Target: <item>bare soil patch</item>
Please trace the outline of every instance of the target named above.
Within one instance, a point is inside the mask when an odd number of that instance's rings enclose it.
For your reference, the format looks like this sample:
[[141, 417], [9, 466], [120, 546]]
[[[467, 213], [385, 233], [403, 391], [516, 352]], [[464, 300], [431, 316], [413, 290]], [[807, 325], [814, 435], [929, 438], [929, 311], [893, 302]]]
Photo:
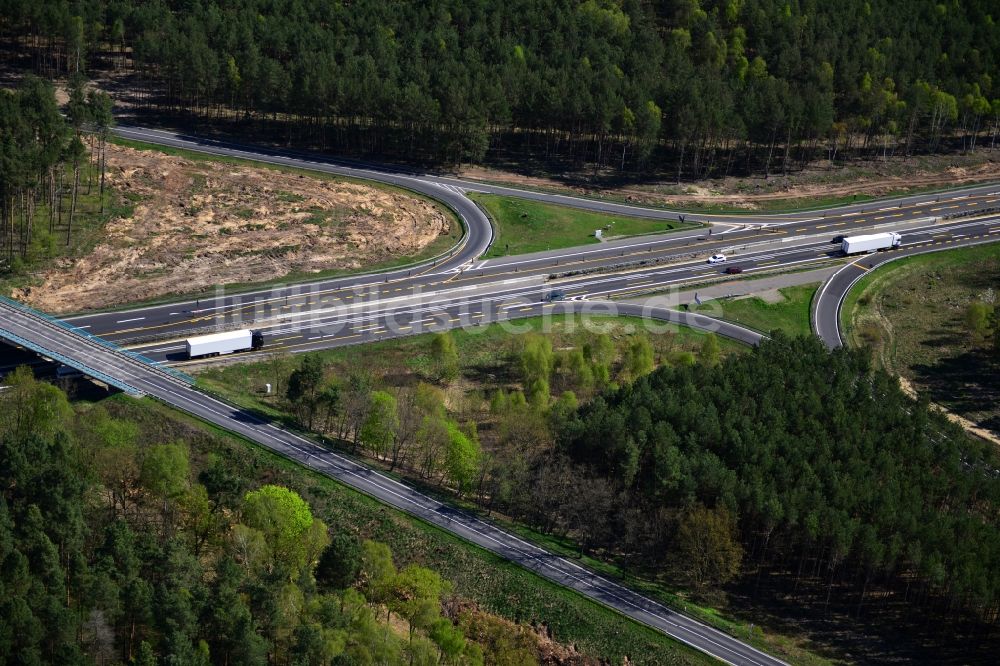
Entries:
[[362, 268], [417, 254], [451, 230], [451, 217], [429, 201], [374, 185], [311, 177], [283, 171], [184, 158], [108, 144], [108, 184], [135, 206], [131, 215], [109, 221], [104, 238], [88, 255], [62, 260], [41, 275], [39, 283], [12, 295], [34, 306], [55, 313], [104, 308], [166, 295], [199, 292], [218, 284], [274, 281], [289, 275]]
[[535, 189], [557, 190], [604, 198], [623, 199], [629, 202], [666, 206], [697, 206], [716, 205], [749, 210], [766, 210], [777, 202], [806, 207], [841, 197], [876, 197], [920, 189], [933, 189], [1000, 180], [1000, 149], [991, 152], [988, 148], [974, 154], [961, 155], [920, 156], [907, 159], [896, 157], [844, 166], [821, 161], [786, 176], [778, 174], [768, 177], [737, 177], [677, 183], [671, 178], [640, 183], [615, 183], [622, 178], [617, 172], [611, 171], [585, 176], [576, 173], [544, 175], [528, 174], [482, 166], [467, 166], [458, 173], [461, 177]]
[[[974, 422], [961, 416], [950, 412], [946, 409], [935, 403], [931, 403], [932, 407], [939, 410], [949, 419], [963, 428], [964, 430], [996, 445], [1000, 447], [1000, 437], [991, 431], [980, 427]], [[902, 390], [915, 400], [919, 397], [919, 393], [910, 380], [900, 375], [899, 380]]]

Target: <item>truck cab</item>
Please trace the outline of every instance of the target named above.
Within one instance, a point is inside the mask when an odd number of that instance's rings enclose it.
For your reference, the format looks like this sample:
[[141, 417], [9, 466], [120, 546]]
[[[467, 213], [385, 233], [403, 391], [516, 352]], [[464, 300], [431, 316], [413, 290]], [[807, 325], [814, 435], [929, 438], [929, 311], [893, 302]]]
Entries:
[[264, 345], [264, 339], [263, 332], [259, 330], [251, 330], [251, 350], [257, 350], [261, 349]]

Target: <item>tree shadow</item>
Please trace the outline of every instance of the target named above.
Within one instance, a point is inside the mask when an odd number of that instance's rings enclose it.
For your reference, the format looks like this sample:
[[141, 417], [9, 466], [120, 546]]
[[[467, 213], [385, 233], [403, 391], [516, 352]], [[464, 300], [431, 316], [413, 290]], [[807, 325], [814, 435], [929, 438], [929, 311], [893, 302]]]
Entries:
[[931, 400], [945, 406], [950, 410], [983, 426], [996, 428], [1000, 421], [1000, 366], [984, 352], [976, 350], [963, 353], [953, 357], [943, 358], [932, 364], [918, 364], [911, 368], [917, 383], [926, 390]]
[[927, 332], [928, 337], [921, 340], [920, 345], [926, 348], [934, 348], [962, 346], [968, 337], [952, 330], [944, 329], [937, 329]]
[[859, 615], [857, 589], [847, 578], [837, 577], [827, 603], [827, 576], [799, 578], [789, 571], [767, 570], [758, 584], [755, 576], [745, 575], [727, 588], [729, 605], [726, 612], [746, 622], [752, 622], [786, 635], [799, 637], [809, 650], [837, 664], [886, 664], [921, 663], [948, 664], [993, 664], [998, 647], [996, 635], [983, 625], [960, 614], [949, 615], [944, 604], [929, 604], [917, 609], [905, 599], [901, 588], [872, 586], [868, 600]]

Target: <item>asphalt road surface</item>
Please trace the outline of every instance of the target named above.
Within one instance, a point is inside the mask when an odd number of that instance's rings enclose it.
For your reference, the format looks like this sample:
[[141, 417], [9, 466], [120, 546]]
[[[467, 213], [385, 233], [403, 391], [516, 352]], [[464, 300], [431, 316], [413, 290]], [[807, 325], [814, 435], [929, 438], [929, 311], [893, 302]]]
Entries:
[[[876, 228], [896, 228], [922, 220], [1000, 207], [1000, 187], [991, 184], [943, 194], [910, 196], [888, 201], [852, 205], [820, 212], [764, 216], [696, 216], [712, 224], [711, 229], [623, 239], [601, 244], [498, 259], [478, 260], [494, 238], [489, 220], [463, 193], [468, 190], [496, 192], [593, 210], [674, 219], [677, 212], [493, 186], [355, 162], [343, 162], [308, 153], [282, 153], [265, 148], [126, 126], [115, 130], [123, 137], [220, 155], [238, 157], [380, 181], [418, 191], [442, 201], [457, 212], [468, 231], [456, 250], [435, 262], [374, 275], [358, 275], [239, 294], [204, 298], [133, 310], [71, 317], [72, 323], [121, 342], [176, 338], [212, 328], [230, 328], [259, 321], [256, 313], [285, 308], [300, 317], [311, 309], [324, 310], [339, 304], [352, 305], [364, 300], [379, 301], [466, 288], [470, 291], [489, 285], [493, 291], [506, 290], [517, 281], [573, 273], [621, 270], [687, 259], [695, 264], [719, 250], [767, 242], [776, 246], [799, 237], [814, 237], [818, 246], [834, 235]], [[581, 288], [576, 295], [587, 296]]]
[[[783, 663], [724, 633], [702, 624], [617, 584], [576, 563], [548, 552], [474, 515], [442, 503], [348, 458], [331, 451], [254, 414], [199, 391], [160, 368], [104, 346], [41, 317], [0, 300], [0, 335], [9, 339], [14, 336], [35, 341], [85, 370], [99, 368], [118, 379], [121, 386], [135, 395], [148, 395], [168, 405], [242, 436], [269, 449], [514, 562], [553, 582], [566, 587], [727, 663], [755, 666], [776, 666]], [[672, 319], [677, 313], [668, 313], [663, 315]]]
[[947, 229], [940, 228], [930, 235], [904, 235], [900, 249], [859, 255], [834, 274], [821, 286], [813, 303], [812, 322], [814, 332], [831, 348], [841, 347], [844, 342], [840, 325], [841, 311], [844, 300], [851, 289], [868, 271], [895, 260], [914, 255], [1000, 241], [1000, 216], [995, 216], [970, 224]]
[[487, 522], [426, 497], [411, 488], [240, 409], [198, 391], [157, 365], [184, 362], [181, 338], [204, 329], [253, 326], [264, 331], [266, 351], [303, 351], [504, 320], [514, 327], [518, 318], [554, 312], [631, 315], [694, 326], [755, 345], [762, 335], [735, 325], [672, 309], [669, 296], [643, 306], [607, 301], [611, 298], [682, 287], [721, 277], [722, 267], [705, 264], [706, 256], [724, 249], [744, 273], [802, 267], [839, 260], [830, 236], [875, 227], [905, 228], [902, 249], [853, 260], [830, 280], [816, 301], [815, 328], [828, 343], [839, 342], [835, 313], [863, 263], [877, 264], [906, 254], [995, 240], [1000, 233], [997, 216], [983, 220], [939, 219], [998, 207], [998, 186], [986, 186], [938, 195], [919, 195], [816, 212], [769, 216], [686, 216], [713, 224], [710, 230], [626, 239], [603, 244], [500, 259], [478, 260], [494, 237], [488, 219], [464, 194], [468, 189], [510, 195], [593, 210], [657, 218], [678, 218], [675, 212], [469, 182], [357, 162], [338, 161], [307, 153], [288, 154], [262, 148], [139, 128], [121, 127], [116, 131], [124, 137], [166, 145], [381, 181], [417, 191], [444, 202], [458, 214], [467, 230], [462, 242], [448, 255], [421, 266], [247, 293], [74, 318], [73, 323], [86, 331], [119, 342], [160, 338], [140, 348], [153, 361], [148, 364], [0, 302], [0, 326], [8, 337], [34, 341], [87, 372], [107, 376], [131, 393], [148, 395], [247, 438], [477, 544], [724, 661], [741, 664], [782, 663], [729, 636], [669, 610], [587, 570], [525, 542]]
[[883, 213], [904, 211], [915, 205], [927, 205], [927, 209], [948, 206], [969, 197], [996, 197], [1000, 191], [997, 184], [981, 185], [940, 193], [910, 195], [883, 200], [850, 204], [813, 212], [794, 212], [782, 214], [707, 214], [646, 207], [576, 196], [548, 193], [438, 175], [400, 166], [331, 157], [318, 153], [274, 148], [253, 144], [122, 124], [113, 129], [115, 133], [125, 138], [219, 155], [243, 158], [379, 181], [413, 189], [442, 200], [451, 205], [467, 191], [512, 196], [599, 212], [615, 213], [644, 218], [677, 220], [683, 215], [687, 221], [758, 224], [785, 221], [819, 222], [853, 214], [867, 214], [873, 217]]
[[[810, 238], [761, 241], [733, 248], [725, 265], [709, 265], [702, 257], [678, 256], [672, 263], [648, 265], [631, 264], [625, 269], [565, 276], [553, 280], [548, 273], [482, 279], [477, 276], [452, 274], [452, 280], [422, 292], [393, 280], [326, 289], [314, 285], [297, 294], [236, 296], [222, 304], [198, 307], [174, 306], [164, 315], [161, 308], [74, 319], [73, 323], [109, 340], [125, 343], [147, 340], [131, 347], [157, 362], [181, 365], [188, 363], [183, 338], [212, 329], [254, 328], [264, 334], [263, 356], [278, 351], [294, 353], [461, 327], [474, 330], [481, 326], [528, 316], [558, 314], [569, 308], [585, 314], [602, 315], [624, 314], [623, 304], [608, 300], [653, 292], [661, 294], [649, 299], [649, 308], [682, 307], [675, 294], [710, 280], [738, 279], [724, 274], [726, 267], [739, 267], [744, 277], [776, 269], [799, 269], [846, 260], [826, 235]], [[901, 253], [942, 245], [975, 242], [995, 237], [1000, 223], [995, 218], [915, 225], [904, 233]], [[691, 317], [691, 325], [748, 343], [745, 330], [714, 319], [700, 325]], [[822, 325], [840, 305], [825, 298], [818, 300], [817, 321]], [[548, 302], [554, 292], [561, 292], [563, 301]]]

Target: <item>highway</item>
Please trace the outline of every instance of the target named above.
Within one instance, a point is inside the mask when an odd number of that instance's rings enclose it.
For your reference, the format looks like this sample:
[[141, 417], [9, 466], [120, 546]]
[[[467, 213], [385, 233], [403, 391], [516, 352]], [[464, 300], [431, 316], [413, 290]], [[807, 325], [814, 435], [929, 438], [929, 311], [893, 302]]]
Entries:
[[[194, 389], [191, 385], [158, 367], [96, 343], [67, 328], [0, 300], [0, 336], [10, 339], [12, 335], [41, 342], [85, 368], [102, 368], [104, 372], [119, 378], [131, 394], [153, 397], [174, 408], [230, 431], [383, 502], [458, 536], [520, 565], [557, 584], [564, 586], [727, 663], [754, 666], [777, 666], [783, 663], [722, 632], [702, 624], [617, 584], [569, 560], [552, 554], [482, 519], [429, 497], [408, 486], [233, 405]], [[664, 312], [671, 319], [678, 313]]]
[[[458, 210], [465, 193], [470, 191], [512, 196], [599, 212], [614, 213], [644, 218], [677, 220], [682, 215], [689, 221], [716, 222], [722, 224], [767, 224], [781, 221], [815, 223], [836, 222], [853, 215], [888, 218], [897, 212], [916, 206], [927, 206], [916, 216], [925, 216], [935, 208], [953, 210], [961, 207], [963, 200], [973, 197], [996, 198], [1000, 193], [1000, 186], [993, 184], [974, 186], [941, 193], [919, 194], [844, 205], [811, 212], [796, 212], [772, 215], [748, 213], [744, 214], [706, 214], [639, 206], [598, 199], [544, 192], [433, 174], [395, 165], [338, 158], [311, 152], [271, 148], [259, 145], [122, 124], [113, 128], [116, 135], [128, 139], [222, 156], [250, 159], [273, 164], [337, 174], [387, 183], [411, 189], [443, 201]], [[468, 258], [479, 257], [481, 251]]]
[[829, 348], [841, 347], [845, 341], [840, 325], [842, 305], [852, 287], [869, 271], [892, 261], [914, 255], [1000, 241], [1000, 216], [992, 216], [976, 223], [951, 229], [940, 229], [937, 233], [915, 237], [907, 233], [900, 248], [896, 250], [859, 256], [831, 276], [818, 291], [812, 307], [812, 329]]
[[[150, 340], [131, 347], [155, 361], [179, 365], [188, 364], [182, 338], [210, 327], [237, 328], [252, 327], [264, 333], [265, 345], [259, 356], [276, 352], [300, 352], [462, 327], [472, 330], [479, 326], [530, 316], [559, 314], [567, 309], [593, 315], [621, 315], [623, 304], [609, 300], [654, 292], [662, 294], [650, 300], [650, 307], [659, 308], [684, 305], [670, 299], [671, 292], [709, 281], [737, 279], [724, 274], [724, 267], [706, 264], [702, 257], [679, 256], [669, 263], [645, 266], [632, 264], [620, 269], [552, 278], [550, 273], [535, 273], [484, 280], [472, 275], [470, 281], [451, 280], [423, 291], [388, 281], [327, 289], [312, 286], [298, 293], [252, 294], [247, 302], [237, 295], [220, 306], [185, 307], [173, 306], [165, 319], [160, 308], [72, 320], [92, 333], [120, 343]], [[827, 235], [778, 241], [772, 239], [726, 248], [731, 254], [726, 266], [738, 266], [746, 277], [777, 268], [794, 269], [841, 261], [839, 247]], [[901, 254], [937, 244], [970, 242], [995, 236], [1000, 226], [995, 217], [980, 220], [930, 221], [912, 227], [905, 234]], [[706, 326], [680, 321], [748, 343], [745, 330], [714, 319]], [[549, 303], [546, 299], [555, 289], [563, 293], [565, 301]], [[827, 307], [825, 299], [820, 307], [825, 320]]]
[[[492, 551], [730, 664], [773, 664], [782, 663], [729, 636], [669, 610], [587, 570], [525, 542], [487, 522], [426, 497], [411, 488], [236, 407], [196, 390], [161, 366], [184, 364], [182, 338], [208, 329], [253, 326], [265, 333], [265, 352], [299, 352], [464, 326], [473, 329], [496, 320], [514, 328], [519, 318], [562, 313], [640, 316], [652, 321], [688, 325], [756, 345], [762, 334], [725, 322], [671, 308], [670, 290], [731, 278], [704, 258], [723, 249], [744, 275], [842, 261], [831, 236], [871, 228], [901, 228], [905, 240], [900, 250], [850, 260], [824, 287], [814, 310], [815, 329], [830, 344], [840, 344], [837, 312], [849, 286], [869, 266], [913, 253], [996, 240], [1000, 235], [999, 216], [947, 219], [951, 216], [1000, 208], [1000, 189], [996, 185], [847, 206], [822, 212], [766, 216], [694, 216], [711, 228], [635, 238], [517, 257], [479, 260], [494, 238], [488, 217], [463, 194], [471, 190], [507, 194], [594, 210], [658, 218], [677, 218], [677, 212], [521, 190], [300, 153], [286, 154], [267, 149], [139, 128], [121, 127], [117, 131], [124, 138], [391, 183], [441, 200], [458, 215], [467, 231], [459, 245], [446, 255], [423, 265], [283, 287], [70, 318], [84, 335], [0, 301], [0, 336], [33, 341], [92, 375], [104, 375], [132, 394], [149, 396], [233, 432]], [[95, 343], [86, 334], [134, 346], [150, 363]], [[640, 306], [611, 299], [668, 291]], [[550, 301], [554, 289], [563, 293]]]
[[[604, 289], [605, 295], [623, 295], [643, 279], [678, 278], [661, 286], [705, 278], [710, 272], [695, 265], [709, 255], [722, 249], [766, 242], [780, 243], [800, 237], [813, 237], [818, 247], [834, 235], [889, 225], [898, 226], [922, 220], [1000, 207], [1000, 187], [995, 185], [974, 187], [949, 193], [910, 196], [886, 201], [851, 205], [820, 212], [764, 216], [696, 216], [713, 227], [707, 229], [616, 240], [611, 242], [514, 257], [479, 260], [494, 236], [487, 216], [463, 194], [472, 190], [515, 195], [593, 210], [674, 219], [682, 213], [560, 195], [525, 191], [355, 162], [340, 161], [309, 153], [280, 153], [270, 149], [123, 125], [116, 132], [126, 138], [224, 156], [245, 158], [287, 166], [375, 180], [415, 190], [444, 202], [458, 214], [467, 231], [461, 244], [447, 256], [428, 264], [371, 275], [358, 275], [232, 295], [225, 295], [113, 313], [89, 314], [69, 318], [74, 324], [118, 342], [179, 338], [201, 329], [236, 326], [261, 320], [259, 314], [285, 309], [302, 319], [305, 312], [393, 299], [468, 288], [470, 294], [478, 287], [510, 290], [515, 281], [592, 271], [628, 270], [644, 261], [648, 265], [689, 260], [691, 275], [681, 276], [661, 270], [643, 276], [633, 273], [628, 283], [609, 284], [593, 277], [586, 285], [572, 283], [575, 297], [588, 298]], [[288, 339], [283, 346], [295, 350], [308, 350], [307, 339]], [[358, 343], [369, 339], [362, 331], [344, 329]], [[467, 317], [489, 320], [486, 312], [470, 312]], [[784, 264], [762, 256], [759, 263]]]

